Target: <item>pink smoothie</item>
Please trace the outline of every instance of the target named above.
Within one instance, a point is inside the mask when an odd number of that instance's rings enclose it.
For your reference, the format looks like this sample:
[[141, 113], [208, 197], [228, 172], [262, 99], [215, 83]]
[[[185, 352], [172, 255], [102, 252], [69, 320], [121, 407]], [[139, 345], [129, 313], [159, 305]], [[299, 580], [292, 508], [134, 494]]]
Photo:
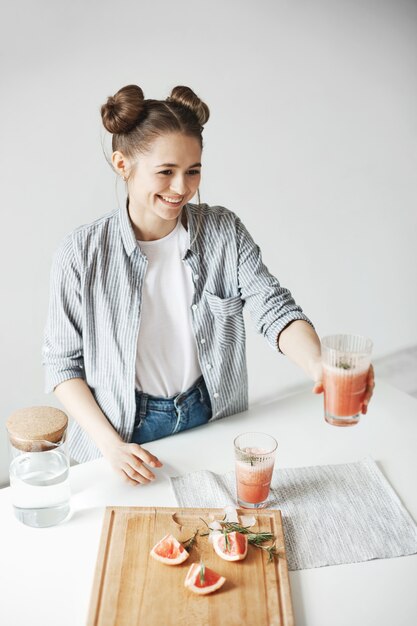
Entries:
[[360, 413], [366, 389], [368, 369], [356, 370], [345, 370], [341, 368], [324, 366], [323, 371], [324, 401], [326, 414], [337, 417], [351, 417]]
[[236, 471], [237, 493], [238, 499], [247, 503], [256, 504], [263, 502], [267, 499], [269, 492], [274, 465], [274, 460], [269, 460], [264, 463], [259, 463], [252, 466], [248, 462], [236, 461]]

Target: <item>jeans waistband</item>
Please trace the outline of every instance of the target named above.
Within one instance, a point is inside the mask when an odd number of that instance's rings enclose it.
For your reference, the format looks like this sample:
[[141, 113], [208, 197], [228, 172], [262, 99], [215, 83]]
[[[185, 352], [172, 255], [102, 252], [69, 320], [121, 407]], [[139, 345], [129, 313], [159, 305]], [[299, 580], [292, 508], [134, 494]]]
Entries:
[[139, 417], [145, 417], [148, 405], [152, 406], [152, 408], [157, 408], [168, 411], [173, 409], [181, 405], [185, 401], [197, 390], [198, 390], [203, 398], [203, 394], [207, 394], [207, 390], [205, 384], [203, 376], [200, 376], [190, 388], [183, 392], [168, 398], [150, 395], [141, 391], [135, 390], [137, 405], [140, 406], [139, 411]]

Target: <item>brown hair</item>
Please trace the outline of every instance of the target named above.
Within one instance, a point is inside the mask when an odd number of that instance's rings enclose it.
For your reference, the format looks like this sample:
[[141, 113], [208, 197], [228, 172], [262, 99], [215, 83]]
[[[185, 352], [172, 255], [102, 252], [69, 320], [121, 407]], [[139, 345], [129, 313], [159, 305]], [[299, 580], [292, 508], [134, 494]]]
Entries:
[[157, 137], [166, 133], [178, 132], [197, 138], [203, 148], [202, 133], [203, 127], [209, 118], [209, 110], [207, 106], [188, 86], [175, 86], [167, 100], [145, 99], [142, 89], [136, 85], [127, 85], [119, 90], [114, 96], [109, 96], [106, 103], [101, 106], [101, 115], [104, 126], [112, 135], [112, 151], [121, 151], [127, 158], [134, 159], [138, 153], [147, 153], [153, 141]]

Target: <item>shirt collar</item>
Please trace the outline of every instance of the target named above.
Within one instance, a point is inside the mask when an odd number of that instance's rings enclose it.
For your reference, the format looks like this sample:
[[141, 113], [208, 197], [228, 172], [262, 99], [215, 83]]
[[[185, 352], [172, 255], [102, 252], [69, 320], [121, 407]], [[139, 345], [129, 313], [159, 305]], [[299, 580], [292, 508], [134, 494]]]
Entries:
[[[130, 256], [137, 247], [137, 242], [128, 211], [126, 199], [126, 205], [120, 207], [119, 214], [120, 231], [122, 239], [127, 255]], [[187, 203], [182, 210], [185, 211], [187, 226], [189, 232], [190, 244], [189, 250], [198, 255], [199, 253], [197, 236], [198, 232], [199, 210], [198, 206]]]
[[119, 213], [119, 217], [120, 229], [122, 239], [127, 255], [130, 256], [137, 247], [137, 243], [135, 235], [130, 219], [128, 212], [127, 203], [126, 199], [126, 204], [120, 207]]
[[189, 242], [190, 240], [189, 250], [199, 256], [198, 235], [200, 215], [200, 210], [198, 205], [191, 204], [187, 203], [184, 207], [187, 223], [187, 227], [189, 234]]

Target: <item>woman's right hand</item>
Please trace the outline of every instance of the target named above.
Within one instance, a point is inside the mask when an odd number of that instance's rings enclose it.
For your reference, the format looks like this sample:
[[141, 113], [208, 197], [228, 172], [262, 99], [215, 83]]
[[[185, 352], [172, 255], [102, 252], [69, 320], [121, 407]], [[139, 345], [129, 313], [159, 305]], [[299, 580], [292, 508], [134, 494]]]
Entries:
[[163, 465], [158, 458], [147, 451], [137, 443], [114, 442], [103, 450], [103, 455], [117, 473], [121, 476], [124, 481], [133, 485], [144, 484], [148, 483], [154, 480], [156, 476], [147, 466], [155, 468], [160, 467]]
[[64, 381], [55, 387], [55, 393], [66, 409], [91, 438], [116, 472], [127, 482], [135, 485], [140, 484], [145, 484], [155, 479], [155, 476], [147, 466], [156, 468], [163, 466], [158, 458], [147, 451], [137, 444], [133, 443], [125, 443], [96, 402], [91, 390], [84, 379], [75, 378]]

